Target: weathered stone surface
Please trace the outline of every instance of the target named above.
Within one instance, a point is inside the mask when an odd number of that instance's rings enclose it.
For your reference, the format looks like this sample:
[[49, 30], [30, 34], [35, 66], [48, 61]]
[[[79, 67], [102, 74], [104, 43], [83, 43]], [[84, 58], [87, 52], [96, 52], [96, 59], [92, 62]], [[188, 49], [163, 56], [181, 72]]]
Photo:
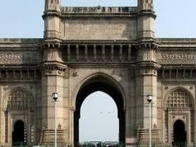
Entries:
[[[138, 0], [138, 7], [61, 7], [61, 0], [46, 0], [43, 18], [45, 23], [44, 38], [40, 39], [20, 39], [10, 38], [0, 39], [0, 141], [0, 146], [13, 146], [15, 141], [13, 136], [18, 127], [23, 126], [24, 137], [21, 141], [30, 146], [36, 145], [53, 146], [54, 142], [55, 114], [57, 118], [56, 122], [58, 147], [75, 146], [79, 140], [79, 127], [80, 109], [83, 102], [88, 95], [96, 91], [103, 91], [110, 95], [114, 100], [118, 109], [119, 127], [119, 141], [140, 146], [148, 146], [149, 140], [148, 132], [150, 124], [149, 119], [150, 108], [146, 98], [148, 94], [153, 95], [151, 111], [152, 141], [153, 145], [160, 146], [166, 145], [171, 146], [174, 142], [186, 141], [187, 145], [191, 145], [195, 146], [196, 138], [196, 128], [194, 124], [196, 120], [195, 105], [195, 90], [196, 70], [195, 66], [196, 60], [196, 39], [190, 39], [154, 38], [154, 23], [155, 17], [152, 0]], [[53, 92], [58, 92], [58, 99], [55, 113], [54, 108], [54, 101], [52, 97]], [[178, 134], [183, 134], [186, 140], [177, 140], [177, 129], [182, 131]]]
[[86, 18], [82, 18], [78, 19], [75, 19], [71, 20], [66, 18], [62, 27], [63, 32], [62, 33], [64, 37], [63, 39], [68, 40], [131, 40], [129, 39], [134, 40], [136, 39], [137, 32], [136, 25], [136, 20], [131, 20], [128, 18], [120, 18], [112, 19], [102, 18], [98, 19], [92, 18], [94, 19]]

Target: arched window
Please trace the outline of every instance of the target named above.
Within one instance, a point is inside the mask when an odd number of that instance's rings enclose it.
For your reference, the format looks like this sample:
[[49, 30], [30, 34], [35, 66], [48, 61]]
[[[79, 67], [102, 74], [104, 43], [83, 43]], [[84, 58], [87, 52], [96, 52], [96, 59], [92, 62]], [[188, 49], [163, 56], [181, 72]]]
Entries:
[[32, 108], [34, 103], [32, 102], [34, 101], [32, 95], [28, 92], [21, 88], [18, 88], [12, 91], [11, 92], [8, 99], [8, 109], [15, 110], [20, 109], [18, 110], [30, 109]]
[[166, 100], [166, 107], [169, 108], [191, 108], [191, 101], [190, 96], [186, 93], [188, 92], [181, 90], [183, 89], [178, 89], [174, 91], [169, 94]]
[[[185, 90], [179, 88], [173, 91], [168, 94], [165, 100], [165, 123], [165, 133], [164, 131], [165, 138], [165, 142], [169, 142], [170, 143], [178, 141], [175, 137], [178, 137], [179, 133], [176, 130], [176, 126], [178, 126], [178, 131], [182, 123], [181, 122], [179, 123], [172, 124], [172, 121], [169, 120], [173, 120], [177, 118], [181, 118], [186, 119], [184, 126], [189, 126], [188, 128], [194, 128], [194, 118], [193, 116], [194, 114], [192, 110], [193, 110], [193, 104], [191, 95]], [[189, 136], [191, 141], [193, 141], [194, 132], [193, 130], [195, 129], [188, 129], [187, 132], [188, 134], [192, 134]], [[184, 134], [187, 138], [188, 137], [185, 132], [183, 135], [184, 136]], [[170, 129], [168, 128], [172, 128], [174, 129], [173, 131]], [[174, 135], [175, 132], [175, 136], [171, 136], [172, 133]], [[179, 140], [181, 141], [183, 142], [183, 140]], [[181, 134], [183, 132], [182, 130]], [[180, 121], [175, 121], [178, 122]], [[191, 123], [188, 123], [189, 122]]]

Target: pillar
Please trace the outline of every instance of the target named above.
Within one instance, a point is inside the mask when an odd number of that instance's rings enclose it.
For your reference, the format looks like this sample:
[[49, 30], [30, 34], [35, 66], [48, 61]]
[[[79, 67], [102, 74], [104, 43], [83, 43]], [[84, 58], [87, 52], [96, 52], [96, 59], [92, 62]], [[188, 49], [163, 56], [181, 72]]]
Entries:
[[[40, 103], [42, 103], [42, 128], [41, 133], [40, 144], [45, 145], [54, 145], [54, 140], [55, 136], [54, 133], [55, 127], [57, 128], [57, 146], [62, 146], [66, 145], [68, 141], [67, 137], [68, 119], [66, 119], [67, 115], [67, 109], [64, 107], [68, 104], [67, 101], [67, 90], [65, 86], [66, 81], [68, 72], [68, 67], [64, 64], [62, 56], [61, 45], [62, 38], [61, 35], [61, 17], [60, 19], [61, 13], [60, 11], [61, 7], [61, 0], [45, 0], [45, 9], [43, 17], [44, 21], [44, 39], [41, 45], [42, 53], [42, 63], [39, 67], [42, 74], [41, 85], [42, 91]], [[55, 125], [54, 102], [52, 95], [53, 91], [58, 93], [58, 99], [56, 103], [56, 126]]]
[[137, 136], [138, 142], [140, 146], [148, 146], [149, 142], [149, 104], [147, 100], [147, 95], [152, 95], [153, 97], [151, 104], [152, 104], [151, 108], [152, 108], [151, 118], [152, 138], [152, 145], [156, 142], [160, 143], [158, 131], [157, 120], [157, 71], [160, 67], [156, 60], [156, 52], [158, 48], [158, 46], [154, 38], [155, 38], [154, 28], [154, 24], [156, 16], [153, 9], [153, 0], [138, 0], [138, 15], [137, 38], [138, 42], [137, 49], [137, 61], [135, 65], [135, 86], [136, 84], [135, 93], [136, 116]]

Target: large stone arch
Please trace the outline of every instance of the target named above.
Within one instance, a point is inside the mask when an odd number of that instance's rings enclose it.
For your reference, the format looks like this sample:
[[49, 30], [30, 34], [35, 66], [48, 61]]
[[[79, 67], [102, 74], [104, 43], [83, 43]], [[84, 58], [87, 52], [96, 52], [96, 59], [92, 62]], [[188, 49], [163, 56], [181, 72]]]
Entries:
[[174, 141], [173, 135], [174, 133], [174, 125], [177, 120], [181, 120], [185, 124], [187, 133], [186, 132], [187, 143], [190, 144], [194, 141], [194, 111], [193, 113], [194, 107], [194, 101], [193, 96], [186, 88], [180, 87], [176, 87], [172, 89], [166, 94], [163, 105], [164, 107], [164, 119], [165, 135], [164, 133], [165, 141], [170, 145], [175, 142]]
[[101, 73], [97, 73], [90, 76], [83, 82], [78, 91], [75, 101], [75, 105], [74, 122], [74, 140], [76, 144], [79, 140], [79, 123], [78, 121], [80, 117], [80, 109], [83, 102], [88, 95], [96, 91], [102, 91], [106, 93], [112, 97], [116, 104], [118, 110], [119, 126], [119, 141], [124, 142], [125, 140], [125, 114], [124, 110], [125, 106], [125, 98], [124, 93], [119, 83], [109, 76], [105, 74]]
[[125, 106], [126, 102], [125, 93], [122, 87], [118, 81], [116, 79], [109, 75], [105, 73], [101, 72], [97, 72], [92, 74], [91, 74], [82, 79], [77, 86], [78, 87], [75, 87], [71, 96], [72, 98], [72, 106], [75, 110], [76, 106], [76, 101], [78, 93], [81, 89], [81, 87], [82, 87], [90, 82], [92, 82], [92, 80], [97, 78], [98, 77], [105, 79], [107, 79], [106, 81], [111, 84], [115, 86], [119, 91], [122, 95], [122, 96], [124, 103], [124, 108], [126, 105]]

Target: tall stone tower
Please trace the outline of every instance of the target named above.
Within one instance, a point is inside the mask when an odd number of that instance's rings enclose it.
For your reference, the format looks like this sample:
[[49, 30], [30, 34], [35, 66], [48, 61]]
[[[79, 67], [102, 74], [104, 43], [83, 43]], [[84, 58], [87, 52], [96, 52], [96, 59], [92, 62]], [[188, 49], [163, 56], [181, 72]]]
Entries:
[[138, 28], [137, 32], [138, 48], [137, 47], [138, 52], [137, 56], [136, 73], [135, 72], [136, 78], [136, 87], [141, 87], [137, 89], [136, 95], [137, 99], [136, 103], [137, 107], [137, 116], [139, 116], [136, 123], [139, 127], [138, 134], [140, 136], [139, 140], [140, 144], [146, 144], [149, 140], [148, 132], [149, 130], [149, 111], [148, 107], [149, 105], [147, 101], [147, 95], [152, 95], [153, 97], [152, 110], [152, 120], [151, 124], [152, 130], [152, 135], [153, 141], [158, 142], [159, 140], [158, 135], [158, 131], [156, 130], [157, 122], [157, 69], [161, 66], [157, 63], [156, 58], [156, 51], [158, 47], [158, 46], [155, 40], [154, 29], [155, 14], [153, 8], [153, 0], [138, 0]]
[[[40, 143], [43, 144], [54, 144], [54, 130], [58, 128], [57, 135], [58, 140], [58, 144], [65, 142], [65, 130], [64, 113], [65, 112], [63, 107], [64, 101], [63, 93], [64, 89], [64, 81], [66, 70], [66, 65], [62, 62], [61, 41], [60, 25], [61, 25], [60, 13], [61, 5], [61, 0], [45, 0], [45, 9], [43, 17], [44, 21], [44, 38], [42, 44], [42, 64], [40, 65], [40, 69], [42, 73], [42, 81], [41, 79], [42, 87], [42, 129]], [[52, 93], [54, 92], [58, 93], [58, 97], [56, 109], [56, 116], [57, 120], [55, 125], [54, 119], [55, 115], [54, 111], [54, 101], [52, 98]]]
[[153, 8], [153, 0], [138, 0], [138, 9], [139, 13], [138, 24], [138, 39], [154, 39], [155, 35], [154, 34], [154, 24], [156, 16]]
[[60, 27], [61, 21], [60, 17], [61, 11], [60, 13], [61, 5], [61, 0], [45, 0], [45, 9], [43, 17], [44, 21], [44, 38], [51, 39], [59, 39], [61, 38]]

